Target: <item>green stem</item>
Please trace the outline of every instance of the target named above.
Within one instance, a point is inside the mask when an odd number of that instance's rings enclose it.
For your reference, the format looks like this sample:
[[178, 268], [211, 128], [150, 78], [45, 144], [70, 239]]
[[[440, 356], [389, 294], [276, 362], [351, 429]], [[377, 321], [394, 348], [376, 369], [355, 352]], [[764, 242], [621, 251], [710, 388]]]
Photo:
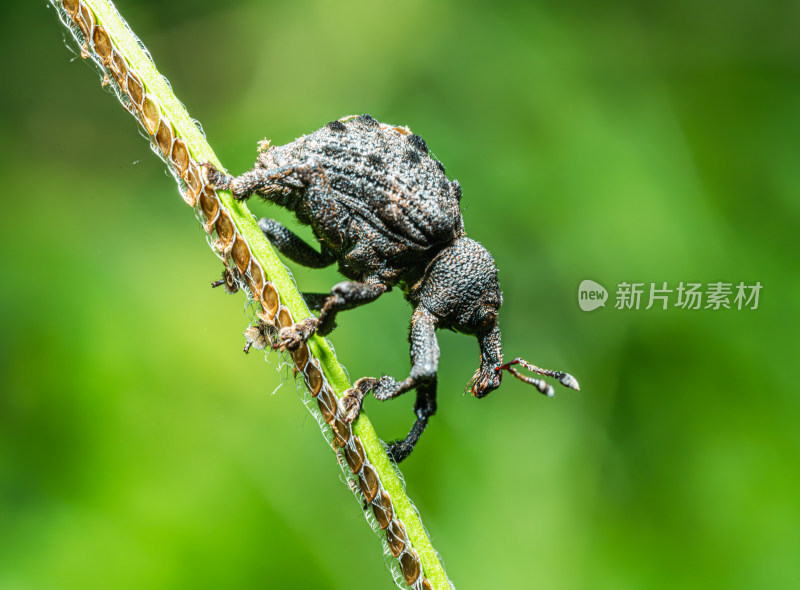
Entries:
[[[84, 8], [91, 9], [97, 24], [101, 25], [116, 49], [125, 59], [131, 71], [139, 77], [149, 95], [155, 97], [165, 117], [172, 125], [175, 135], [184, 141], [194, 161], [201, 163], [207, 161], [222, 167], [204, 136], [169, 86], [122, 17], [108, 0], [51, 0], [65, 22], [85, 48], [84, 56], [90, 56], [100, 63], [97, 53], [74, 25]], [[364, 412], [351, 428], [362, 442], [368, 460], [373, 466], [382, 486], [389, 494], [396, 516], [404, 525], [410, 544], [419, 556], [424, 576], [435, 589], [448, 589], [452, 587], [445, 573], [443, 564], [422, 524], [419, 514], [405, 491], [397, 469], [388, 458], [378, 436]], [[228, 192], [217, 191], [221, 207], [226, 212], [249, 247], [252, 256], [261, 266], [278, 291], [281, 301], [289, 310], [294, 318], [305, 318], [311, 315], [295, 284], [273, 249], [257, 226], [255, 219], [244, 203], [235, 201]], [[345, 371], [326, 340], [315, 335], [309, 342], [309, 348], [313, 356], [317, 358], [330, 386], [339, 398], [350, 386]], [[421, 587], [421, 578], [413, 587]]]

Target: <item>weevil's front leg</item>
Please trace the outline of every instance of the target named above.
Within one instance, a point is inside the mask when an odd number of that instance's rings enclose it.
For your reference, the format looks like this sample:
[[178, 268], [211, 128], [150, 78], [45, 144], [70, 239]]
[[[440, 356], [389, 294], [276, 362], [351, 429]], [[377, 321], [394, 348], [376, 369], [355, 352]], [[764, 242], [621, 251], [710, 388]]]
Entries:
[[401, 461], [409, 455], [427, 425], [429, 417], [436, 412], [436, 396], [439, 349], [435, 334], [437, 323], [436, 317], [420, 305], [412, 315], [410, 335], [412, 369], [408, 378], [399, 382], [385, 374], [381, 379], [365, 378], [356, 382], [355, 387], [346, 392], [342, 399], [346, 412], [346, 418], [351, 421], [356, 419], [360, 411], [363, 399], [371, 388], [376, 398], [383, 401], [397, 397], [413, 388], [417, 388], [417, 398], [414, 409], [417, 419], [405, 439], [392, 443], [389, 448], [389, 454], [397, 462]]
[[324, 336], [332, 331], [336, 314], [341, 311], [351, 309], [375, 300], [389, 288], [376, 277], [362, 282], [345, 281], [336, 284], [322, 306], [318, 318], [308, 318], [299, 323], [281, 329], [278, 335], [278, 341], [275, 346], [282, 349], [295, 350], [312, 335], [315, 331]]
[[[238, 200], [243, 200], [258, 191], [267, 196], [263, 190], [275, 186], [291, 186], [298, 188], [309, 183], [314, 174], [324, 175], [319, 165], [314, 162], [303, 161], [271, 169], [255, 168], [237, 177], [232, 176], [219, 170], [212, 164], [208, 162], [203, 164], [207, 181], [217, 189], [230, 190], [234, 198]], [[286, 182], [291, 177], [297, 178], [294, 182]]]
[[439, 349], [435, 334], [438, 321], [435, 315], [420, 305], [415, 310], [412, 316], [409, 338], [411, 349], [410, 353], [412, 365], [409, 377], [399, 382], [392, 377], [387, 375], [382, 376], [373, 392], [376, 398], [380, 400], [391, 399], [416, 387], [422, 382], [435, 380], [438, 368]]
[[323, 248], [323, 252], [318, 252], [290, 230], [275, 220], [263, 218], [258, 221], [258, 226], [264, 234], [277, 250], [294, 262], [312, 268], [323, 268], [335, 262], [337, 258]]

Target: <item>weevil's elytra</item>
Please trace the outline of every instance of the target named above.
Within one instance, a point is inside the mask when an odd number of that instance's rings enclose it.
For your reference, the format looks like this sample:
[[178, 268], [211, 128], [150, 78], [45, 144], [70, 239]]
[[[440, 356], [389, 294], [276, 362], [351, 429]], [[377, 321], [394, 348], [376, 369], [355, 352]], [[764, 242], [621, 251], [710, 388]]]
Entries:
[[220, 189], [230, 189], [235, 199], [243, 200], [253, 194], [293, 212], [300, 222], [310, 226], [319, 245], [318, 251], [275, 220], [261, 219], [258, 226], [281, 253], [294, 262], [318, 269], [335, 263], [348, 280], [334, 285], [329, 294], [305, 294], [312, 308], [319, 310], [319, 316], [288, 325], [281, 320], [276, 347], [296, 351], [315, 331], [324, 336], [334, 330], [336, 313], [373, 301], [397, 285], [413, 308], [410, 335], [412, 369], [408, 377], [399, 381], [389, 376], [359, 379], [342, 400], [349, 421], [357, 417], [363, 399], [370, 390], [378, 400], [389, 400], [415, 388], [417, 395], [414, 409], [417, 419], [407, 436], [389, 446], [389, 453], [397, 462], [407, 458], [435, 411], [439, 350], [434, 331], [445, 328], [476, 336], [481, 351], [480, 365], [468, 387], [474, 396], [482, 398], [499, 386], [504, 370], [547, 393], [553, 389], [542, 380], [525, 376], [511, 366], [517, 363], [541, 375], [556, 377], [562, 385], [578, 389], [577, 381], [568, 374], [540, 369], [520, 359], [504, 364], [497, 316], [502, 300], [494, 259], [482, 245], [466, 236], [460, 209], [462, 189], [458, 181], [447, 179], [444, 166], [432, 156], [425, 140], [405, 127], [382, 124], [367, 114], [339, 119], [284, 146], [273, 146], [262, 140], [254, 168], [235, 178], [206, 165], [206, 178]]

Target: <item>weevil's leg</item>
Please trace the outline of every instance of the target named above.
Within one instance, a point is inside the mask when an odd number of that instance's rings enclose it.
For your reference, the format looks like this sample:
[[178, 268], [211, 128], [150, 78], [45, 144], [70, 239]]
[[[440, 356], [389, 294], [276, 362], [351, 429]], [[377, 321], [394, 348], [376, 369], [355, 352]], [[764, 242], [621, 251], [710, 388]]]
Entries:
[[435, 414], [437, 408], [436, 399], [436, 393], [437, 383], [435, 377], [434, 379], [420, 383], [417, 388], [417, 397], [414, 408], [417, 418], [414, 424], [405, 439], [396, 441], [390, 444], [388, 450], [388, 454], [394, 461], [398, 463], [404, 460], [412, 451], [427, 426], [429, 417]]
[[312, 310], [319, 312], [330, 295], [330, 293], [315, 293], [303, 292], [302, 296], [308, 307]]
[[[206, 178], [216, 189], [230, 190], [234, 198], [238, 200], [244, 200], [255, 192], [260, 191], [266, 196], [263, 190], [277, 185], [280, 187], [291, 186], [295, 188], [299, 188], [308, 183], [315, 173], [325, 176], [318, 165], [313, 162], [304, 161], [270, 169], [257, 167], [237, 177], [234, 177], [219, 170], [212, 164], [207, 162], [203, 164]], [[291, 176], [297, 179], [294, 183], [286, 182]]]
[[258, 225], [261, 230], [278, 251], [294, 262], [312, 268], [323, 268], [335, 262], [336, 258], [327, 251], [318, 252], [290, 230], [275, 220], [263, 218], [258, 221]]
[[336, 314], [340, 311], [351, 309], [373, 301], [387, 290], [387, 286], [376, 277], [362, 282], [344, 281], [335, 285], [321, 307], [319, 318], [308, 318], [299, 323], [281, 329], [276, 347], [283, 349], [294, 350], [309, 338], [315, 331], [324, 336], [332, 331]]
[[417, 397], [414, 409], [417, 419], [405, 439], [396, 441], [389, 446], [389, 454], [396, 462], [400, 462], [410, 454], [426, 427], [429, 419], [436, 411], [436, 396], [439, 349], [435, 334], [437, 324], [436, 317], [420, 305], [412, 315], [410, 335], [412, 367], [410, 377], [400, 382], [388, 376], [384, 376], [379, 380], [372, 378], [364, 378], [357, 381], [354, 387], [346, 392], [342, 399], [347, 419], [351, 421], [356, 419], [360, 411], [363, 399], [371, 389], [376, 398], [383, 401], [397, 397], [413, 388], [417, 387]]
[[398, 383], [394, 378], [385, 375], [374, 385], [373, 392], [375, 398], [384, 401], [399, 396], [413, 388], [417, 388], [417, 398], [414, 409], [417, 419], [405, 439], [396, 441], [389, 446], [389, 454], [396, 462], [400, 462], [410, 454], [426, 427], [429, 419], [436, 411], [436, 396], [439, 349], [435, 334], [437, 323], [436, 317], [420, 305], [412, 315], [410, 335], [412, 369], [408, 378]]
[[386, 375], [382, 376], [373, 392], [377, 400], [387, 400], [402, 394], [416, 387], [423, 382], [435, 380], [438, 371], [439, 349], [435, 334], [438, 321], [434, 315], [420, 304], [415, 310], [412, 316], [409, 338], [411, 349], [410, 353], [412, 365], [410, 376], [398, 383], [393, 377]]
[[356, 381], [353, 387], [345, 391], [340, 401], [344, 410], [345, 419], [350, 422], [355, 421], [360, 413], [364, 397], [374, 388], [378, 381], [377, 379], [369, 377], [365, 377]]

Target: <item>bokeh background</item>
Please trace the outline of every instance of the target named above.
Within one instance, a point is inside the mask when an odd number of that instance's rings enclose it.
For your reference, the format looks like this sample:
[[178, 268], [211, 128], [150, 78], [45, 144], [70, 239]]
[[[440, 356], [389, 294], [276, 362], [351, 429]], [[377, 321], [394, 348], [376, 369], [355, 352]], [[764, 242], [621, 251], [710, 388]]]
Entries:
[[[474, 338], [441, 332], [439, 412], [403, 469], [408, 487], [457, 588], [748, 589], [800, 587], [800, 389], [797, 384], [800, 203], [800, 51], [797, 2], [439, 2], [119, 0], [119, 6], [230, 171], [250, 168], [258, 139], [285, 143], [340, 116], [367, 111], [382, 121], [411, 125], [463, 187], [467, 232], [490, 248], [498, 263], [505, 297], [501, 318], [506, 355], [569, 371], [581, 379], [581, 393], [560, 389], [550, 401], [512, 379], [483, 401], [462, 394], [479, 358]], [[3, 192], [0, 368], [0, 587], [8, 589], [115, 588], [391, 588], [376, 536], [370, 532], [314, 422], [298, 399], [293, 383], [257, 354], [243, 355], [244, 299], [207, 288], [221, 270], [200, 228], [131, 118], [99, 84], [99, 76], [68, 49], [54, 11], [42, 0], [5, 6], [0, 39], [3, 72], [0, 99]], [[618, 282], [762, 282], [760, 305], [756, 311], [578, 309], [577, 286], [589, 277], [613, 291]], [[398, 292], [343, 316], [332, 340], [351, 376], [407, 373], [409, 309]], [[413, 421], [411, 396], [390, 403], [366, 402], [366, 410], [385, 440], [403, 436]], [[291, 266], [301, 289], [323, 291], [339, 280], [335, 270], [313, 271]], [[285, 213], [254, 201], [254, 213], [291, 221]]]

